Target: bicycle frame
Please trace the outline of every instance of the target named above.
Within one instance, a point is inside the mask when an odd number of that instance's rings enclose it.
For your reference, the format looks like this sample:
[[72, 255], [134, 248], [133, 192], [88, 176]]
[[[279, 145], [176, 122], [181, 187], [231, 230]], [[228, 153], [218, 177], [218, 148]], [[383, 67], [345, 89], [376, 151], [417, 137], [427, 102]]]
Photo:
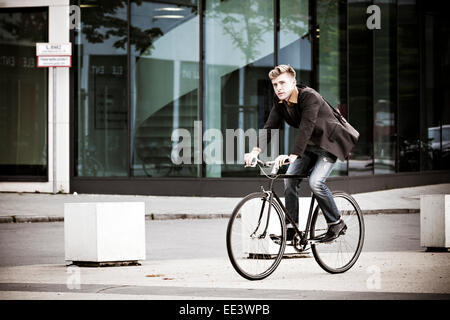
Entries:
[[[306, 227], [304, 232], [299, 230], [297, 223], [295, 222], [289, 214], [285, 206], [281, 200], [273, 189], [273, 184], [276, 179], [281, 176], [291, 178], [303, 178], [308, 177], [303, 175], [277, 175], [277, 177], [271, 180], [269, 190], [265, 191], [262, 185], [261, 190], [266, 193], [268, 193], [269, 199], [269, 209], [267, 217], [266, 230], [268, 225], [270, 215], [271, 205], [274, 198], [284, 213], [287, 220], [291, 223], [295, 230], [296, 234], [300, 236], [300, 245], [305, 246], [309, 243], [314, 243], [315, 241], [308, 239], [308, 234], [310, 234], [310, 229], [315, 200], [316, 200], [316, 196], [312, 193], [312, 195]], [[258, 225], [255, 231], [259, 228], [260, 222], [264, 208], [265, 202], [261, 211], [259, 220]], [[266, 232], [265, 229], [261, 236], [265, 236]]]

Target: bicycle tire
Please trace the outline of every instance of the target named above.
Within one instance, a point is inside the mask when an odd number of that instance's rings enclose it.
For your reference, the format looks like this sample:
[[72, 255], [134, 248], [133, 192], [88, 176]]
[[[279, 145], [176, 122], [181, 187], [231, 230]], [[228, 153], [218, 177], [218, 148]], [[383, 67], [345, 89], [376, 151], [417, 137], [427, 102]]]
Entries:
[[[270, 216], [268, 219], [268, 195], [263, 192], [257, 192], [248, 195], [239, 202], [234, 209], [229, 221], [227, 228], [226, 240], [228, 256], [232, 265], [239, 275], [249, 280], [260, 280], [265, 278], [272, 274], [278, 266], [283, 256], [286, 244], [286, 226], [282, 210], [274, 200], [271, 207]], [[279, 242], [275, 242], [275, 235], [279, 237]]]
[[[356, 200], [350, 195], [341, 191], [336, 191], [332, 193], [342, 217], [347, 226], [346, 232], [335, 240], [329, 243], [315, 243], [311, 244], [312, 253], [316, 261], [322, 269], [332, 274], [343, 273], [350, 269], [356, 262], [362, 250], [364, 242], [365, 230], [363, 214]], [[311, 221], [310, 238], [319, 237], [326, 226], [326, 222], [318, 205], [315, 210]], [[333, 265], [332, 261], [337, 261]]]

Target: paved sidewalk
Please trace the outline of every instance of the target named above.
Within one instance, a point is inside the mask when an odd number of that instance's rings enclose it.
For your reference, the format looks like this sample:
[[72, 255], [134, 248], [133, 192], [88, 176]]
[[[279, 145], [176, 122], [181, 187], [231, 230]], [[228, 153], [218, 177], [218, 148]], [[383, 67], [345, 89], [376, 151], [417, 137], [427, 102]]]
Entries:
[[[304, 300], [349, 299], [377, 300], [382, 299], [402, 300], [417, 299], [441, 299], [450, 300], [450, 254], [446, 252], [427, 252], [417, 249], [410, 249], [405, 243], [412, 237], [418, 242], [417, 235], [413, 229], [406, 231], [404, 224], [399, 223], [401, 216], [387, 215], [371, 215], [367, 221], [383, 218], [395, 226], [391, 239], [400, 246], [383, 250], [383, 246], [373, 247], [368, 242], [379, 241], [373, 234], [379, 234], [380, 224], [372, 224], [372, 228], [367, 227], [367, 243], [355, 265], [348, 271], [342, 274], [332, 275], [322, 270], [310, 253], [295, 259], [284, 259], [277, 270], [269, 277], [261, 281], [248, 281], [239, 276], [230, 264], [223, 241], [221, 246], [214, 247], [215, 254], [210, 257], [181, 257], [176, 254], [177, 241], [186, 241], [185, 234], [171, 236], [166, 249], [170, 255], [169, 259], [148, 257], [140, 266], [95, 268], [68, 266], [62, 263], [43, 262], [46, 264], [16, 265], [0, 267], [0, 300], [28, 299], [32, 300], [49, 299], [95, 299], [172, 300], [261, 299], [265, 300], [284, 299]], [[0, 215], [11, 221], [51, 221], [63, 218], [64, 202], [113, 201], [145, 201], [147, 219], [194, 218], [222, 217], [229, 214], [239, 198], [160, 197], [105, 195], [64, 195], [0, 193]], [[437, 194], [450, 193], [450, 184], [435, 185], [358, 194], [354, 195], [365, 213], [396, 213], [419, 212], [420, 194]], [[156, 232], [165, 222], [173, 229], [176, 223], [184, 224], [203, 222], [210, 224], [221, 220], [198, 221], [166, 221], [152, 222], [152, 232]], [[59, 224], [25, 225], [5, 225], [5, 229], [32, 227], [38, 229], [55, 226]], [[40, 246], [45, 238], [29, 238]], [[56, 251], [41, 250], [44, 257]], [[196, 245], [192, 245], [189, 250], [203, 250]], [[26, 250], [18, 250], [15, 255], [25, 254]], [[189, 229], [191, 239], [197, 234]], [[212, 241], [202, 244], [207, 246], [217, 242]], [[7, 257], [5, 248], [2, 257]], [[227, 220], [222, 219], [224, 228]], [[63, 241], [61, 232], [59, 241]], [[11, 242], [16, 241], [11, 235]], [[15, 235], [20, 237], [24, 232]]]
[[[241, 199], [237, 198], [211, 197], [186, 197], [121, 195], [71, 194], [19, 193], [0, 193], [0, 223], [17, 222], [40, 222], [63, 221], [64, 213], [64, 203], [79, 202], [115, 202], [140, 201], [145, 202], [146, 219], [216, 218], [229, 216], [235, 206]], [[365, 214], [394, 213], [418, 213], [420, 206], [420, 195], [427, 194], [450, 194], [450, 183], [415, 187], [395, 189], [365, 193], [353, 194]], [[302, 198], [301, 205], [308, 207], [309, 198]]]
[[450, 300], [450, 257], [449, 253], [405, 252], [363, 252], [354, 267], [345, 273], [333, 275], [323, 271], [312, 257], [300, 259], [284, 259], [274, 274], [261, 281], [248, 281], [239, 276], [234, 270], [226, 257], [222, 258], [144, 261], [141, 266], [126, 267], [92, 268], [67, 267], [63, 265], [36, 265], [5, 267], [0, 268], [0, 300], [9, 299], [193, 299], [293, 299], [297, 300], [320, 299], [361, 299], [365, 300], [392, 299], [441, 299]]

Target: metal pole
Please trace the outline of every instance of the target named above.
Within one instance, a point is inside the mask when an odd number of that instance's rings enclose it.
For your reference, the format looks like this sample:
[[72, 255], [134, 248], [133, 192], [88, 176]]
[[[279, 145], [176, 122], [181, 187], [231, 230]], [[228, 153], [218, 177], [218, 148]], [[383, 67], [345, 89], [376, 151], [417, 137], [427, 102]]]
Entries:
[[53, 156], [52, 166], [53, 170], [53, 193], [56, 194], [57, 192], [56, 170], [56, 126], [56, 74], [56, 67], [52, 67], [53, 75], [52, 79], [53, 87], [53, 100], [52, 104], [53, 116], [53, 143], [52, 141], [53, 148], [53, 152], [52, 150]]

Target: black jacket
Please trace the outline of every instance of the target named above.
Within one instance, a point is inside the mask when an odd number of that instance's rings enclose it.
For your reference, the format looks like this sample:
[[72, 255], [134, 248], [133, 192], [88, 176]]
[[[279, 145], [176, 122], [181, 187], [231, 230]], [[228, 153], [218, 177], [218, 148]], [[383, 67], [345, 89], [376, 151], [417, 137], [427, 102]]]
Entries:
[[270, 129], [280, 129], [284, 120], [291, 126], [300, 129], [291, 148], [290, 154], [294, 154], [299, 156], [303, 155], [308, 144], [313, 144], [320, 147], [334, 155], [341, 160], [345, 160], [349, 152], [353, 146], [346, 145], [340, 137], [344, 133], [342, 127], [337, 119], [334, 115], [331, 108], [318, 92], [309, 87], [296, 85], [299, 92], [297, 103], [289, 107], [294, 109], [288, 112], [286, 102], [281, 103], [277, 96], [274, 97], [273, 106], [263, 129], [268, 129], [267, 134], [263, 131], [260, 132], [258, 145], [262, 150], [266, 147], [270, 140]]

